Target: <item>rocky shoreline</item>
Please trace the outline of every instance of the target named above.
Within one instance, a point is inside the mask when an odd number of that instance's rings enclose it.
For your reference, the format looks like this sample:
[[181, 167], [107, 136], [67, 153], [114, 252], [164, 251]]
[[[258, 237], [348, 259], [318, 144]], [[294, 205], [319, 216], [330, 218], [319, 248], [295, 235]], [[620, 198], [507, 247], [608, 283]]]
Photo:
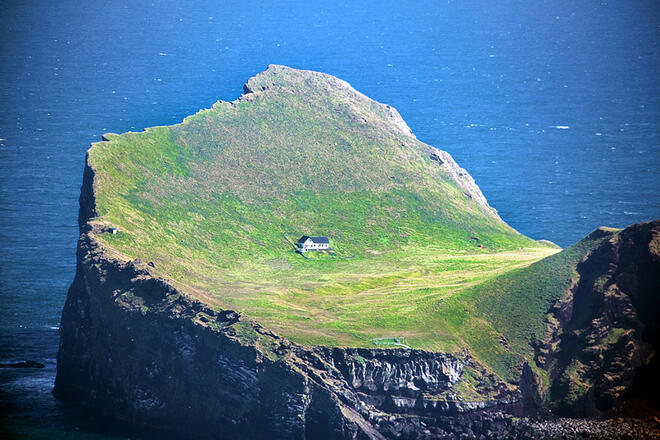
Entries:
[[600, 420], [592, 419], [550, 418], [517, 418], [509, 414], [501, 413], [482, 414], [475, 418], [465, 419], [454, 417], [447, 417], [431, 420], [418, 420], [416, 424], [409, 424], [403, 430], [401, 425], [391, 424], [381, 424], [378, 428], [390, 438], [397, 438], [414, 440], [431, 439], [456, 440], [460, 439], [497, 440], [517, 439], [522, 440], [607, 440], [660, 439], [660, 418], [656, 416], [649, 416], [642, 418], [616, 418]]
[[603, 420], [561, 418], [557, 419], [536, 421], [532, 420], [526, 420], [519, 422], [528, 425], [533, 435], [529, 438], [544, 439], [590, 439], [597, 440], [650, 439], [660, 439], [660, 419], [657, 415], [644, 418], [615, 418]]

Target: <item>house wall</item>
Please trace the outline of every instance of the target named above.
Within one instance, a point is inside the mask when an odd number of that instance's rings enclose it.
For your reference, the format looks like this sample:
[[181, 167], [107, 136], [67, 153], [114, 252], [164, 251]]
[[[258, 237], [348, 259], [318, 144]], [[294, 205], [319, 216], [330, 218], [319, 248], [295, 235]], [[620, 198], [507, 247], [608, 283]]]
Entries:
[[329, 244], [325, 243], [310, 243], [306, 242], [299, 246], [300, 249], [304, 251], [311, 250], [322, 250], [329, 249]]

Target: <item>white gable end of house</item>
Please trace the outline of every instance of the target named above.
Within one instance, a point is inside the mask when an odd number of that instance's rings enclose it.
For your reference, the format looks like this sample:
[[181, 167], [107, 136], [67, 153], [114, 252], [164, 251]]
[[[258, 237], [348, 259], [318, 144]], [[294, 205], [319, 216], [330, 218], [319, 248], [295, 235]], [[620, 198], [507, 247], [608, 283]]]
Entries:
[[[297, 243], [298, 249], [303, 252], [310, 250], [322, 250], [329, 249], [329, 241], [327, 237], [313, 237], [303, 236]], [[305, 241], [301, 241], [304, 237]]]

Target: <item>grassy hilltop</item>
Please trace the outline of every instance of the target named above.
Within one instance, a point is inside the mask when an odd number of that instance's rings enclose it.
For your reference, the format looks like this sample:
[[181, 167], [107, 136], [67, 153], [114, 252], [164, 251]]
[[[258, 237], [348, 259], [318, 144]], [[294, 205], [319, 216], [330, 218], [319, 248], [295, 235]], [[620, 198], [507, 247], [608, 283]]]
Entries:
[[[108, 134], [89, 151], [88, 163], [95, 170], [94, 187], [98, 215], [95, 224], [119, 228], [119, 234], [101, 233], [97, 238], [115, 257], [153, 262], [155, 272], [184, 291], [216, 307], [238, 310], [294, 341], [305, 344], [372, 346], [372, 337], [403, 337], [409, 346], [431, 350], [458, 350], [466, 347], [501, 371], [530, 353], [521, 346], [528, 334], [510, 330], [512, 311], [507, 298], [512, 294], [525, 315], [527, 304], [512, 292], [485, 289], [497, 276], [516, 273], [558, 249], [522, 236], [499, 219], [465, 171], [457, 167], [449, 156], [416, 140], [395, 110], [359, 94], [346, 83], [328, 75], [271, 65], [268, 70], [249, 80], [244, 96], [233, 102], [219, 102], [174, 126], [149, 128], [144, 133]], [[292, 244], [303, 234], [328, 236], [336, 254], [309, 254], [307, 259], [294, 252]], [[520, 325], [541, 326], [545, 311], [538, 307]], [[500, 339], [505, 329], [512, 350], [503, 346]]]

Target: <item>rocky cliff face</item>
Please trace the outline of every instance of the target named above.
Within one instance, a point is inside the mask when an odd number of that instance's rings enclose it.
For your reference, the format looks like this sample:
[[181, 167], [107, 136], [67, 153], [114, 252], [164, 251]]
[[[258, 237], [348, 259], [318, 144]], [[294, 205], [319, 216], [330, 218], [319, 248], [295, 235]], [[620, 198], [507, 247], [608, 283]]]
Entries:
[[548, 317], [549, 331], [544, 341], [537, 346], [537, 363], [549, 371], [552, 382], [548, 397], [551, 407], [560, 414], [575, 416], [594, 416], [608, 411], [620, 404], [623, 398], [642, 396], [658, 401], [658, 381], [655, 374], [650, 373], [658, 364], [657, 354], [660, 347], [660, 327], [657, 319], [660, 314], [660, 220], [648, 223], [634, 225], [620, 232], [602, 228], [593, 232], [592, 236], [609, 238], [583, 258], [577, 267], [577, 275], [565, 295], [552, 309]]
[[302, 363], [295, 365], [296, 354], [292, 346], [254, 323], [242, 321], [239, 314], [229, 311], [218, 312], [186, 297], [163, 281], [150, 276], [149, 270], [134, 263], [122, 264], [108, 259], [94, 242], [91, 231], [82, 236], [79, 245], [79, 266], [63, 312], [55, 393], [59, 396], [89, 402], [119, 418], [151, 430], [175, 431], [195, 425], [196, 435], [212, 437], [214, 432], [222, 432], [225, 438], [306, 438], [311, 433], [319, 431], [341, 438], [350, 438], [365, 430], [359, 428], [360, 415], [343, 416], [349, 410], [329, 385], [310, 375], [314, 368]]

